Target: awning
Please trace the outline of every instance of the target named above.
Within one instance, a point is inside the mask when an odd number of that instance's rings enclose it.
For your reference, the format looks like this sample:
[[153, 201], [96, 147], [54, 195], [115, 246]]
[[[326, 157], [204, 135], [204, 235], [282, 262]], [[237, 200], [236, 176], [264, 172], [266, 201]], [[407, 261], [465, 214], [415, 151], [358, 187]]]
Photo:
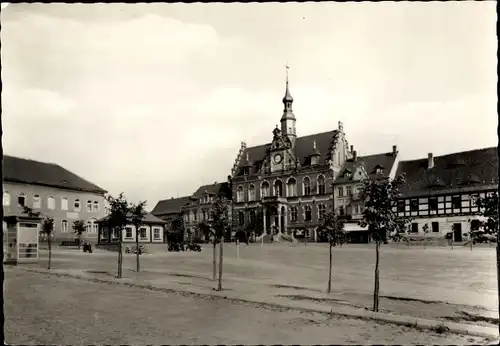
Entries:
[[345, 223], [344, 226], [344, 230], [347, 232], [364, 231], [368, 231], [368, 227], [362, 227], [356, 223]]

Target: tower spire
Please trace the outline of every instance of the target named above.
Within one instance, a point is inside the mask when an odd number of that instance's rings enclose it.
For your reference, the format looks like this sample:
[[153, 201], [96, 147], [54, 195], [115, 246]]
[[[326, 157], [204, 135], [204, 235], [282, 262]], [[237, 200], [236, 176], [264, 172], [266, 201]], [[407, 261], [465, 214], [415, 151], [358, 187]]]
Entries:
[[288, 63], [285, 64], [286, 72], [286, 88], [285, 95], [283, 99], [283, 103], [285, 104], [285, 108], [289, 108], [291, 111], [291, 104], [293, 101], [293, 99], [290, 93], [289, 88], [289, 84], [288, 71], [290, 67], [288, 64]]

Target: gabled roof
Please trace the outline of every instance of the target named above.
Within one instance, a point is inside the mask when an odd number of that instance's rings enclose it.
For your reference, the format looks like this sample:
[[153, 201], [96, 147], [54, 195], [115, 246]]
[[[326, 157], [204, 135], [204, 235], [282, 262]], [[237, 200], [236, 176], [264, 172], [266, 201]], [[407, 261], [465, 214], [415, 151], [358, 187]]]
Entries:
[[[148, 224], [166, 224], [167, 222], [155, 216], [150, 213], [147, 213], [144, 218], [143, 223]], [[99, 223], [105, 222], [109, 219], [109, 215], [106, 216], [102, 218], [97, 221]], [[131, 215], [132, 214], [129, 214], [129, 218]]]
[[56, 164], [42, 162], [5, 155], [3, 157], [3, 181], [10, 182], [14, 182], [60, 188], [65, 189], [104, 194], [107, 191], [99, 187]]
[[191, 199], [199, 199], [203, 197], [205, 193], [206, 192], [210, 195], [214, 196], [220, 194], [218, 193], [223, 193], [226, 197], [231, 198], [230, 193], [231, 195], [231, 189], [228, 182], [224, 182], [222, 183], [216, 183], [208, 185], [204, 185], [198, 188], [195, 193], [191, 196]]
[[[365, 170], [369, 177], [373, 178], [382, 177], [388, 177], [396, 159], [392, 152], [377, 154], [365, 156], [357, 157], [356, 161], [350, 160], [346, 161], [343, 167], [339, 176], [335, 181], [335, 185], [336, 184], [346, 183], [355, 180], [354, 174], [359, 166], [363, 166]], [[353, 175], [349, 178], [343, 176], [344, 170], [349, 170]], [[377, 175], [376, 171], [377, 166], [382, 169], [382, 173]]]
[[190, 196], [184, 196], [186, 197], [175, 198], [160, 200], [150, 213], [154, 215], [176, 214], [181, 212], [181, 208], [189, 202]]
[[430, 191], [435, 191], [464, 188], [465, 187], [498, 184], [498, 152], [496, 147], [478, 149], [434, 157], [434, 167], [428, 170], [428, 158], [400, 162], [398, 166], [397, 175], [405, 172], [407, 184], [401, 191], [406, 196], [422, 194], [426, 193]]
[[[329, 158], [330, 150], [338, 135], [338, 130], [329, 131], [329, 132], [320, 133], [296, 138], [295, 144], [294, 153], [302, 166], [307, 166], [310, 161], [310, 156], [312, 152], [314, 140], [316, 142], [316, 149], [320, 152], [319, 163], [326, 163]], [[241, 169], [246, 161], [247, 152], [249, 159], [253, 164], [253, 172], [256, 172], [260, 167], [268, 152], [271, 147], [271, 143], [247, 148], [243, 151], [242, 156], [243, 159], [239, 162], [236, 175], [242, 175]]]

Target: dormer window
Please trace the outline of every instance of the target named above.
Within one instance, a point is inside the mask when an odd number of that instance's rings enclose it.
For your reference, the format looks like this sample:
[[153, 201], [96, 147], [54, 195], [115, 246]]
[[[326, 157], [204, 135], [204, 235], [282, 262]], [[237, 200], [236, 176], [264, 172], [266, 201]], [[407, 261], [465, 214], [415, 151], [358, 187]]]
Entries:
[[246, 175], [244, 176], [249, 175], [249, 168], [248, 167], [244, 167], [243, 170], [243, 174]]
[[379, 167], [377, 167], [376, 170], [376, 174], [382, 174], [382, 169]]

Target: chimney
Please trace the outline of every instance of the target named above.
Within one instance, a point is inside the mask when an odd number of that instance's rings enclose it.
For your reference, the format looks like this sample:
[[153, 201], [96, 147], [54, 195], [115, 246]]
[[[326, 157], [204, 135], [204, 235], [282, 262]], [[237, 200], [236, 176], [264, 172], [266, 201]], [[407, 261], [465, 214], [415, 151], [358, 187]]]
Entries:
[[353, 151], [353, 162], [356, 162], [357, 160], [357, 151]]
[[434, 160], [433, 155], [432, 153], [428, 153], [428, 169], [432, 169], [434, 166]]
[[350, 147], [350, 150], [351, 154], [354, 150], [352, 149], [354, 149], [352, 144]]
[[172, 201], [174, 198], [175, 197], [171, 197]]
[[393, 144], [392, 151], [393, 156], [396, 156], [398, 152], [397, 147], [398, 146], [394, 145]]

